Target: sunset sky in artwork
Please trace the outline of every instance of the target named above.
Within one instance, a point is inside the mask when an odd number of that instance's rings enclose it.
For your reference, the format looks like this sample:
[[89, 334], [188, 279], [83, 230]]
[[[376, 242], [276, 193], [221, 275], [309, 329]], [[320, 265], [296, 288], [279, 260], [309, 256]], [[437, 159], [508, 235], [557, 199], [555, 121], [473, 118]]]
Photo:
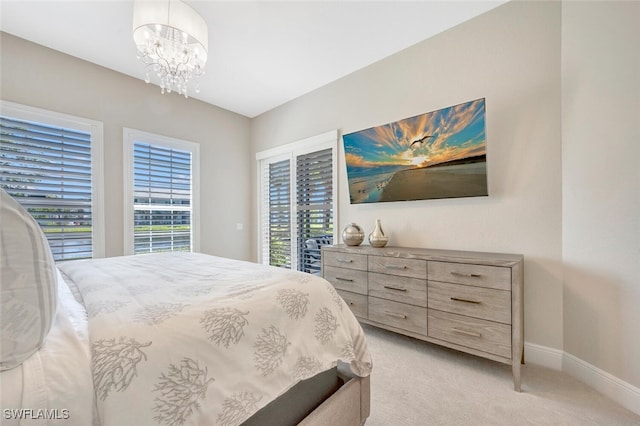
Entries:
[[[351, 168], [362, 167], [367, 168], [389, 166], [424, 167], [454, 160], [486, 154], [485, 119], [485, 98], [472, 101], [372, 128], [344, 135], [343, 137], [347, 167]], [[412, 143], [425, 137], [422, 142]]]

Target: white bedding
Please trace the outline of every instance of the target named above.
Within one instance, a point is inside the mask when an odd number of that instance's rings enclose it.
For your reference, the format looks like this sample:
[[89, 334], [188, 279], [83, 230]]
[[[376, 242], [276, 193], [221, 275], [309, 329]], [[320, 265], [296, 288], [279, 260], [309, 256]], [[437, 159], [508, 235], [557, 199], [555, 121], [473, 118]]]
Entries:
[[81, 426], [91, 425], [94, 413], [93, 383], [91, 377], [87, 319], [85, 310], [74, 298], [62, 277], [58, 274], [58, 307], [54, 323], [42, 347], [19, 366], [1, 373], [0, 378], [1, 386], [2, 426], [55, 424]]
[[324, 279], [307, 274], [193, 253], [164, 253], [82, 261], [63, 262], [59, 267], [78, 288], [88, 312], [94, 381], [99, 415], [103, 426], [119, 425], [234, 425], [239, 424], [300, 381], [333, 367], [340, 361], [348, 363], [355, 374], [365, 376], [371, 372], [371, 361], [360, 325], [332, 286]]

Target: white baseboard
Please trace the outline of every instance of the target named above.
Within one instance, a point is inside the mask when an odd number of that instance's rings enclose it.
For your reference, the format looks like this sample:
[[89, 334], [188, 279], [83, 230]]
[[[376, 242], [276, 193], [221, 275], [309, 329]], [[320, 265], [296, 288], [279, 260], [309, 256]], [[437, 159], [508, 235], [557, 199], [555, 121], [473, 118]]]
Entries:
[[563, 371], [564, 371], [575, 377], [602, 393], [626, 408], [640, 415], [640, 389], [566, 352], [563, 355]]
[[532, 343], [525, 342], [524, 348], [525, 358], [525, 363], [530, 362], [534, 364], [539, 365], [555, 370], [561, 371], [563, 364], [563, 351]]
[[525, 362], [543, 366], [554, 370], [563, 371], [567, 373], [588, 385], [634, 413], [640, 415], [640, 389], [570, 354], [560, 350], [531, 343], [525, 341]]

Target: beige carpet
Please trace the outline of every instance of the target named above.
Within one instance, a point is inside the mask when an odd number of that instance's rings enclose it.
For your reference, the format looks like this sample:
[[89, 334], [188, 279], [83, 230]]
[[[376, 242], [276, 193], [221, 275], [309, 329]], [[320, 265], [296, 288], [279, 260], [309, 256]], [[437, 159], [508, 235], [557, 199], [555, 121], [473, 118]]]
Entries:
[[372, 396], [371, 415], [365, 426], [463, 425], [640, 425], [640, 417], [566, 374], [531, 364], [524, 365], [522, 376], [522, 393], [514, 392], [510, 366], [451, 350], [369, 326], [363, 325], [374, 362], [374, 370], [371, 378]]

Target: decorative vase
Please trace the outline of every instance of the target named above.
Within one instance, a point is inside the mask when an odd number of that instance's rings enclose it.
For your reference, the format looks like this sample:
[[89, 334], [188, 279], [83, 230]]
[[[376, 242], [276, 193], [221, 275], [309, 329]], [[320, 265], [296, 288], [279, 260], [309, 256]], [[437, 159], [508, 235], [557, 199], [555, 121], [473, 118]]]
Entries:
[[377, 219], [375, 229], [370, 233], [369, 238], [369, 242], [372, 247], [380, 248], [385, 246], [388, 242], [389, 238], [385, 235], [381, 227], [381, 223], [379, 219]]
[[345, 244], [349, 246], [358, 246], [363, 242], [364, 238], [364, 232], [361, 227], [354, 223], [352, 223], [345, 227], [342, 233], [342, 238]]

